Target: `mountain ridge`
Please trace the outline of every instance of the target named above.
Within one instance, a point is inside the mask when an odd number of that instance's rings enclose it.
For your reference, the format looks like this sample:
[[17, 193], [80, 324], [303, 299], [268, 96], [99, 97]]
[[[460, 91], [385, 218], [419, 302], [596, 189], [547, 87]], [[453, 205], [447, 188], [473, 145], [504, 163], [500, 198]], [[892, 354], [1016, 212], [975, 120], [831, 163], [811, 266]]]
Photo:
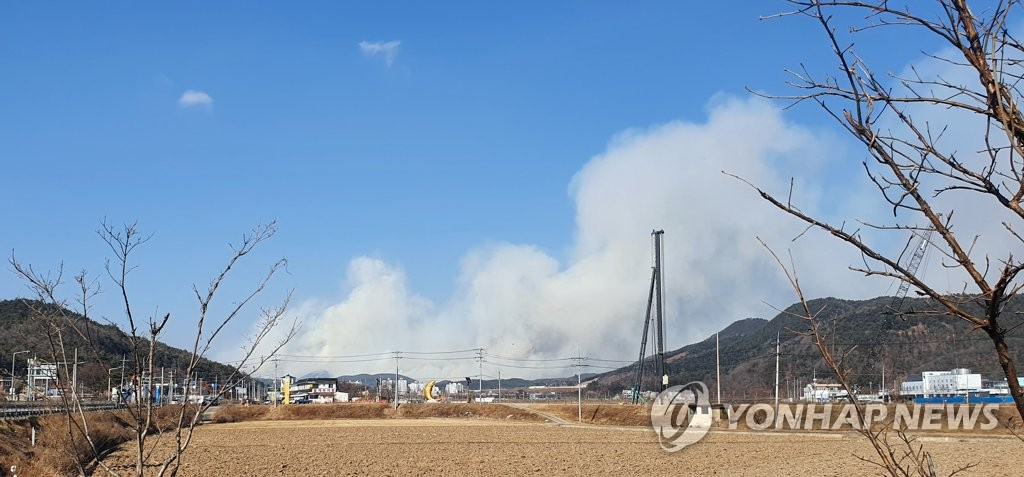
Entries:
[[[865, 300], [850, 300], [829, 297], [809, 300], [810, 309], [819, 310], [819, 320], [823, 335], [837, 344], [837, 350], [853, 348], [847, 359], [856, 373], [851, 377], [855, 385], [877, 389], [885, 367], [886, 386], [921, 371], [939, 371], [965, 367], [982, 374], [984, 378], [1002, 380], [1004, 376], [988, 336], [970, 332], [971, 327], [964, 320], [949, 316], [907, 316], [905, 320], [891, 314], [892, 297], [878, 297]], [[799, 304], [793, 304], [769, 320], [754, 318], [738, 320], [725, 327], [719, 334], [723, 396], [764, 397], [774, 393], [776, 336], [780, 342], [780, 386], [791, 386], [798, 382], [805, 384], [816, 378], [827, 379], [832, 376], [811, 337], [800, 333], [808, 329]], [[716, 363], [715, 334], [706, 339], [666, 352], [665, 359], [671, 385], [700, 381], [714, 386]], [[1012, 299], [1006, 303], [1003, 316], [1004, 326], [1013, 331], [1007, 335], [1007, 341], [1018, 364], [1024, 355], [1024, 320], [1024, 299]], [[634, 386], [637, 363], [597, 375], [591, 388], [611, 394]], [[928, 298], [906, 298], [903, 311], [942, 311], [941, 306]], [[644, 389], [656, 389], [656, 379], [645, 366]]]
[[[68, 354], [77, 347], [79, 352], [78, 381], [87, 389], [101, 390], [106, 388], [109, 379], [113, 382], [119, 382], [121, 377], [120, 368], [125, 365], [124, 375], [128, 377], [133, 366], [130, 362], [132, 351], [128, 335], [114, 324], [104, 324], [67, 310], [69, 317], [91, 337], [92, 347], [86, 340], [74, 333], [63, 333], [61, 337]], [[12, 367], [12, 352], [28, 351], [28, 356], [20, 355], [15, 363], [15, 373], [20, 380], [25, 378], [26, 358], [35, 356], [47, 362], [75, 361], [70, 355], [66, 360], [55, 357], [47, 332], [45, 321], [33, 318], [32, 306], [53, 310], [52, 306], [35, 300], [18, 298], [0, 301], [0, 329], [5, 330], [0, 335], [0, 373], [4, 382], [9, 381]], [[189, 352], [158, 341], [154, 357], [154, 369], [166, 376], [182, 376], [190, 356]], [[222, 381], [235, 372], [236, 368], [202, 357], [194, 370], [204, 382]]]

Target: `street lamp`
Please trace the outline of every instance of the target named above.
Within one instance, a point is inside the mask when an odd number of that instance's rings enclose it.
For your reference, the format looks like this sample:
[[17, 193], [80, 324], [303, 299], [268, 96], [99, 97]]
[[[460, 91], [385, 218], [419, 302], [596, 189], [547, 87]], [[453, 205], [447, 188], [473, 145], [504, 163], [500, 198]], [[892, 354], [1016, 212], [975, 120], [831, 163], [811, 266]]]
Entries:
[[15, 365], [16, 355], [23, 353], [28, 353], [28, 350], [21, 351], [17, 351], [12, 354], [11, 371], [11, 394], [12, 400], [15, 396]]

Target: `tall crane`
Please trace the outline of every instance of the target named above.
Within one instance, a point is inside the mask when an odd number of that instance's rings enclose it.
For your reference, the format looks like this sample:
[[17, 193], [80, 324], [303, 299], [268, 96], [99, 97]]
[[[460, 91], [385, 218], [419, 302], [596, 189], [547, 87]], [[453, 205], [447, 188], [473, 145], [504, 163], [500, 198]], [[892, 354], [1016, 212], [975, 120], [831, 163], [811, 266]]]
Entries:
[[[879, 355], [895, 322], [894, 316], [899, 316], [905, 321], [906, 317], [902, 312], [902, 307], [910, 287], [910, 281], [901, 280], [900, 285], [887, 310], [884, 314], [883, 322], [877, 331], [871, 343], [867, 356], [867, 361], [869, 368], [880, 364]], [[914, 250], [905, 268], [908, 275], [915, 276], [919, 269], [924, 256], [927, 250], [932, 231], [928, 230], [923, 235], [919, 235]], [[882, 372], [884, 377], [884, 366]], [[884, 388], [884, 381], [881, 386]]]
[[[927, 249], [932, 231], [928, 230], [925, 234], [920, 237], [915, 250], [908, 263], [906, 269], [909, 275], [914, 276], [917, 272]], [[906, 320], [906, 317], [901, 314], [902, 305], [909, 290], [910, 282], [905, 280], [901, 280], [899, 288], [890, 305], [891, 314], [897, 315]]]
[[646, 347], [652, 319], [652, 308], [655, 313], [653, 318], [656, 322], [654, 363], [655, 373], [660, 381], [659, 390], [664, 391], [667, 381], [667, 372], [664, 362], [664, 339], [662, 262], [661, 243], [664, 230], [656, 230], [652, 232], [654, 256], [643, 330], [635, 380], [632, 390], [632, 404], [639, 404], [643, 375], [644, 362], [646, 357]]

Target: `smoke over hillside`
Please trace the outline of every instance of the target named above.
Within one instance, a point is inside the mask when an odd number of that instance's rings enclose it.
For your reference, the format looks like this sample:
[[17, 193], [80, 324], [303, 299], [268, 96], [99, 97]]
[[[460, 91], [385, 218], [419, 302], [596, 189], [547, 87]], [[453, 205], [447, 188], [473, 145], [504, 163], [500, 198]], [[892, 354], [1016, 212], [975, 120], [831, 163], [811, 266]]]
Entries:
[[[577, 354], [631, 360], [637, 350], [651, 266], [650, 230], [664, 228], [667, 337], [671, 349], [701, 338], [738, 318], [774, 314], [763, 302], [785, 306], [793, 299], [778, 270], [755, 236], [784, 249], [803, 227], [767, 206], [743, 183], [720, 172], [726, 169], [773, 191], [788, 190], [790, 173], [800, 172], [793, 199], [815, 213], [828, 193], [847, 192], [818, 190], [815, 179], [827, 172], [843, 148], [807, 129], [784, 121], [778, 109], [762, 101], [721, 98], [708, 107], [706, 122], [676, 121], [642, 130], [626, 130], [612, 139], [603, 153], [588, 160], [567, 186], [576, 208], [576, 229], [568, 259], [562, 261], [530, 244], [498, 243], [466, 251], [454, 295], [446, 303], [434, 303], [410, 290], [402, 268], [368, 256], [353, 258], [346, 269], [348, 294], [298, 306], [293, 312], [305, 321], [301, 335], [288, 346], [287, 354], [333, 356], [394, 350], [439, 350], [484, 347], [489, 354], [520, 358], [562, 357]], [[872, 293], [843, 269], [858, 258], [834, 242], [813, 233], [803, 237], [794, 251], [807, 266], [802, 272], [809, 287], [817, 295], [861, 296]], [[402, 371], [432, 376], [457, 376], [477, 366], [472, 362], [405, 361]], [[328, 366], [320, 363], [290, 362], [294, 374]], [[518, 369], [505, 375], [560, 374], [557, 370]], [[390, 365], [386, 362], [338, 365], [376, 371]], [[857, 200], [838, 202], [856, 206]]]

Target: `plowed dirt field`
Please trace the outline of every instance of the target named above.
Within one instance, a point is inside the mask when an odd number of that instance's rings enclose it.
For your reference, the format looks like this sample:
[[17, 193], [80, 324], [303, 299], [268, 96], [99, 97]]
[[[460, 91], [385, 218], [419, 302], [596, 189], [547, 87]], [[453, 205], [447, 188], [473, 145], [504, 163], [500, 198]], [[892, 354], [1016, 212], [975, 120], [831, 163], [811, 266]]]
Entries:
[[[477, 419], [395, 419], [379, 420], [259, 421], [201, 426], [181, 469], [181, 476], [255, 476], [278, 475], [313, 476], [358, 475], [624, 475], [677, 475], [698, 472], [702, 475], [879, 475], [873, 466], [858, 459], [856, 455], [871, 457], [871, 450], [860, 436], [844, 433], [751, 433], [736, 431], [713, 431], [702, 442], [672, 454], [662, 451], [651, 429], [589, 426], [583, 427]], [[979, 465], [966, 475], [1020, 475], [1024, 466], [1024, 444], [1015, 439], [995, 437], [949, 437], [928, 435], [920, 442], [935, 455], [939, 475], [946, 475], [956, 467], [971, 463]], [[106, 461], [122, 466], [129, 465], [130, 454], [122, 449]]]

